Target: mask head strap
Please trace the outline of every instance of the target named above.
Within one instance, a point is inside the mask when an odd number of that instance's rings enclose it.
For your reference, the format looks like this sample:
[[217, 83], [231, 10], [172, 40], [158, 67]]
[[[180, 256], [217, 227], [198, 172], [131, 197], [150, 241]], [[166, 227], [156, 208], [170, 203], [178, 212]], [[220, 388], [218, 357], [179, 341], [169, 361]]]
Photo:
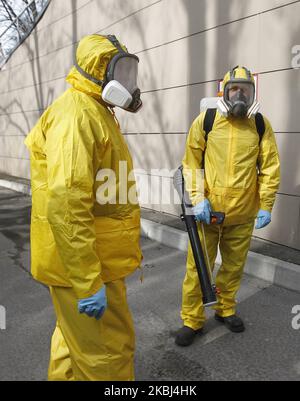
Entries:
[[234, 80], [235, 78], [235, 70], [240, 66], [237, 66], [233, 68], [230, 72], [230, 81]]
[[121, 46], [115, 35], [109, 35], [105, 36], [117, 49], [120, 53], [128, 53], [126, 52], [125, 52], [123, 48]]
[[76, 59], [75, 58], [74, 65], [76, 68], [80, 73], [82, 75], [87, 79], [98, 85], [102, 87], [104, 85], [104, 81], [103, 80], [99, 80], [94, 77], [82, 69], [78, 64]]

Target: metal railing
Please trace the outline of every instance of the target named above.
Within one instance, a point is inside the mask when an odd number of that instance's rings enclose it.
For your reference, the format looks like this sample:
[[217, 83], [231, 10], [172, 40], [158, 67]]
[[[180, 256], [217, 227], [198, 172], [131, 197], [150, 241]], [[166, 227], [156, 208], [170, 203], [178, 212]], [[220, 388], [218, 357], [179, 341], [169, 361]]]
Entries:
[[12, 54], [18, 47], [29, 35], [36, 25], [42, 16], [45, 11], [51, 0], [32, 0], [22, 11], [5, 29], [0, 35], [0, 70]]

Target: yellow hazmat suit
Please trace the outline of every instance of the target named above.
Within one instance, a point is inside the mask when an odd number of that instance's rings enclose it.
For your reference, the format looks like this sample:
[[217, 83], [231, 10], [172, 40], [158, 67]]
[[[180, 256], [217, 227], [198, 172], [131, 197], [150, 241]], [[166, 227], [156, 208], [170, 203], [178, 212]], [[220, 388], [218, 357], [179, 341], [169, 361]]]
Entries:
[[[101, 87], [85, 78], [73, 67], [66, 80], [72, 86], [46, 110], [25, 141], [31, 155], [32, 211], [31, 224], [31, 236], [32, 274], [35, 279], [51, 287], [51, 293], [57, 317], [57, 327], [53, 335], [49, 375], [49, 379], [98, 380], [133, 380], [134, 337], [132, 320], [127, 305], [124, 278], [139, 267], [142, 256], [139, 243], [140, 235], [140, 209], [137, 202], [124, 201], [124, 194], [135, 193], [135, 182], [132, 176], [124, 178], [124, 171], [119, 169], [120, 162], [126, 165], [128, 175], [133, 168], [131, 156], [114, 115], [101, 98]], [[81, 68], [98, 79], [102, 81], [109, 61], [118, 51], [106, 38], [96, 35], [90, 35], [81, 40], [77, 50], [77, 61]], [[107, 291], [108, 308], [99, 322], [77, 312], [77, 300], [92, 296], [102, 287], [105, 282]], [[102, 190], [105, 179], [98, 174], [110, 168], [115, 174], [116, 193], [109, 203], [104, 196], [110, 191], [109, 184], [106, 191]]]
[[[250, 118], [226, 118], [217, 112], [213, 127], [205, 144], [205, 132], [203, 128], [205, 112], [202, 112], [193, 123], [188, 136], [183, 162], [184, 174], [191, 200], [194, 206], [207, 197], [214, 211], [224, 212], [227, 216], [222, 226], [204, 226], [210, 264], [213, 269], [219, 244], [222, 260], [222, 264], [217, 275], [216, 283], [221, 292], [218, 298], [218, 303], [215, 307], [218, 315], [225, 317], [235, 314], [235, 297], [239, 288], [244, 266], [249, 248], [255, 220], [258, 210], [262, 209], [271, 212], [279, 185], [280, 165], [277, 147], [273, 131], [269, 122], [264, 117], [266, 128], [260, 144], [254, 117]], [[189, 246], [187, 262], [187, 271], [183, 286], [183, 299], [181, 316], [184, 321], [184, 325], [196, 330], [202, 327], [205, 319], [200, 287], [193, 256]], [[205, 177], [201, 177], [199, 170], [201, 166], [205, 149]], [[202, 232], [199, 225], [199, 233], [203, 244]], [[228, 73], [225, 77], [225, 84], [229, 77]]]

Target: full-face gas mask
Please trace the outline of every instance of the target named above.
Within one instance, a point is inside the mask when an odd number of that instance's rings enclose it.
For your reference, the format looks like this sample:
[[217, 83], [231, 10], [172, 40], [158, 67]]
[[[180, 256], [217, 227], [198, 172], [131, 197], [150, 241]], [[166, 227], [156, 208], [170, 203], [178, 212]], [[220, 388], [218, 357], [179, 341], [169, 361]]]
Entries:
[[226, 86], [224, 93], [224, 100], [228, 106], [232, 115], [233, 116], [242, 118], [246, 117], [249, 107], [253, 104], [255, 95], [255, 91], [254, 84], [252, 83], [233, 82], [229, 82]]
[[121, 46], [115, 35], [107, 35], [106, 38], [117, 48], [118, 52], [111, 60], [108, 65], [106, 70], [105, 77], [103, 81], [98, 80], [80, 68], [76, 62], [75, 65], [78, 70], [83, 76], [102, 87], [102, 99], [110, 105], [119, 107], [129, 112], [136, 113], [142, 106], [142, 102], [140, 96], [141, 92], [137, 85], [138, 67], [139, 59], [136, 55], [126, 52]]
[[223, 98], [218, 101], [218, 107], [224, 116], [232, 116], [236, 118], [241, 118], [250, 117], [258, 112], [260, 105], [255, 99], [255, 85], [253, 75], [244, 67], [236, 67], [226, 74], [224, 80]]

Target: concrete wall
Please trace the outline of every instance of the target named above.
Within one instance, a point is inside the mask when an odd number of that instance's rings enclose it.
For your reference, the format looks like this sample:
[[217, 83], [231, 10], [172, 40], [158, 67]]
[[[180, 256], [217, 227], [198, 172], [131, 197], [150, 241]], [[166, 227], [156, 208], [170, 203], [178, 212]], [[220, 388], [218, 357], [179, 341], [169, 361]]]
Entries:
[[[300, 147], [300, 121], [298, 115], [298, 107], [300, 99], [300, 71], [291, 68], [292, 47], [300, 44], [300, 31], [299, 24], [300, 2], [284, 0], [110, 0], [52, 0], [47, 12], [33, 33], [12, 57], [0, 74], [0, 170], [18, 176], [29, 177], [28, 154], [23, 143], [24, 138], [43, 110], [67, 87], [64, 79], [72, 63], [72, 55], [77, 41], [84, 35], [92, 33], [114, 33], [134, 52], [140, 57], [140, 79], [143, 92], [144, 109], [138, 114], [133, 116], [122, 112], [119, 115], [123, 129], [134, 157], [135, 167], [145, 169], [151, 175], [151, 169], [175, 168], [181, 163], [187, 132], [190, 125], [199, 112], [199, 102], [202, 97], [215, 95], [218, 81], [230, 67], [241, 64], [246, 66], [259, 75], [259, 98], [263, 106], [262, 112], [271, 120], [277, 138], [282, 164], [282, 182], [274, 209], [272, 225], [254, 235], [300, 250], [300, 159], [297, 152]], [[179, 209], [171, 205], [154, 205], [150, 203], [144, 206], [175, 215]], [[159, 179], [153, 179], [152, 190], [154, 194], [165, 190]], [[144, 180], [152, 178], [144, 175], [140, 179], [142, 192]]]

